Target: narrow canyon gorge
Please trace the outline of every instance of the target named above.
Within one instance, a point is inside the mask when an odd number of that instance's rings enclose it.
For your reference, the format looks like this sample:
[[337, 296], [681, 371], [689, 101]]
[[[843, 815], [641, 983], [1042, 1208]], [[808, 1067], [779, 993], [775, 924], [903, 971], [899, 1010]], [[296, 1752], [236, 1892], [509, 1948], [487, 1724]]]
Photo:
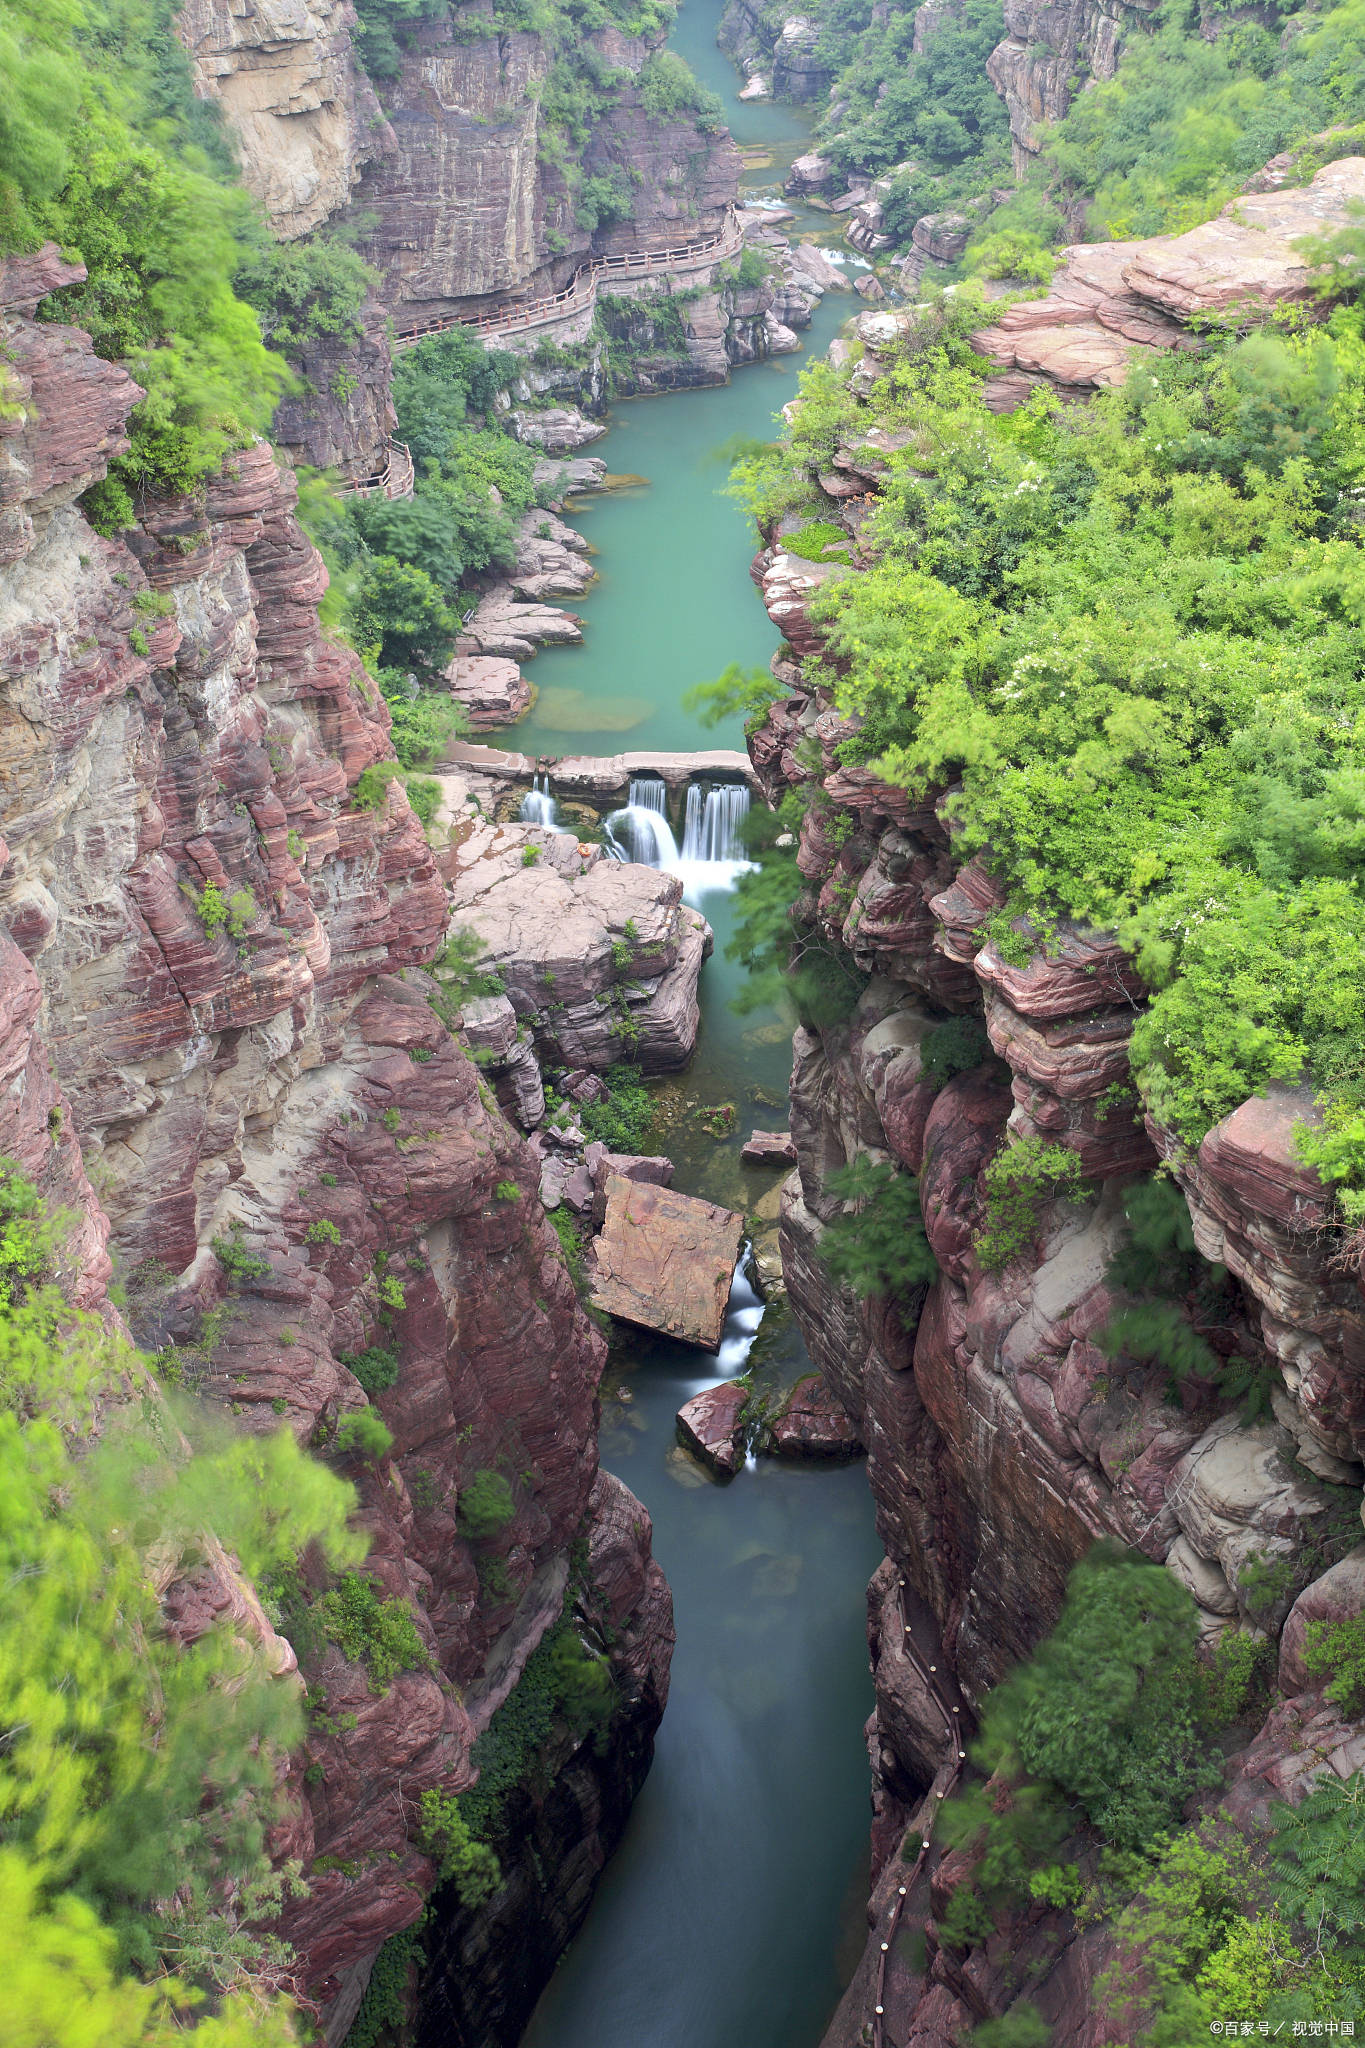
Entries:
[[338, 2048], [1154, 2048], [1365, 2027], [1365, 1109], [1360, 475], [1365, 457], [1365, 23], [1343, 8], [817, 0], [800, 15], [746, 0], [78, 0], [0, 0], [0, 1539], [8, 1593], [0, 1608], [0, 2044], [323, 2043]]

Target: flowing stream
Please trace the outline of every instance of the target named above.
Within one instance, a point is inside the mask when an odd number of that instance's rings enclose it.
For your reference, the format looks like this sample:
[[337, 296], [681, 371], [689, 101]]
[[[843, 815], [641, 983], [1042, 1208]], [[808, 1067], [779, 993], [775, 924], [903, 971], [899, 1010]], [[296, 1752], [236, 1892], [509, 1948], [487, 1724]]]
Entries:
[[[614, 1355], [604, 1387], [602, 1456], [652, 1511], [655, 1551], [673, 1586], [678, 1633], [671, 1693], [651, 1772], [584, 1926], [538, 2006], [524, 2048], [815, 2048], [863, 1940], [868, 1800], [863, 1724], [872, 1703], [864, 1634], [864, 1585], [879, 1556], [864, 1469], [806, 1469], [758, 1460], [726, 1486], [711, 1485], [676, 1444], [674, 1416], [685, 1399], [753, 1363], [764, 1384], [788, 1384], [809, 1366], [784, 1305], [764, 1303], [742, 1267], [734, 1283], [720, 1356], [642, 1335]], [[684, 692], [735, 662], [764, 666], [778, 642], [746, 573], [753, 543], [740, 508], [721, 493], [735, 437], [772, 438], [774, 412], [794, 393], [798, 356], [738, 370], [730, 384], [620, 405], [600, 451], [612, 472], [642, 479], [581, 506], [602, 579], [581, 603], [586, 643], [536, 657], [537, 706], [505, 742], [528, 752], [744, 746], [739, 721], [709, 733], [680, 705]], [[617, 855], [673, 870], [716, 929], [716, 952], [702, 971], [702, 1033], [688, 1074], [660, 1088], [661, 1136], [682, 1188], [744, 1210], [770, 1228], [779, 1176], [738, 1162], [748, 1129], [785, 1127], [791, 1032], [771, 1011], [740, 1017], [729, 1007], [743, 971], [725, 958], [747, 788], [693, 785], [680, 817], [656, 778], [639, 777], [607, 829]], [[781, 180], [787, 163], [811, 144], [796, 109], [736, 103], [738, 78], [714, 45], [720, 0], [686, 0], [672, 42], [723, 97], [736, 140], [773, 159], [745, 173], [752, 189]], [[818, 309], [802, 353], [821, 352], [857, 303], [838, 294]], [[720, 1140], [702, 1128], [705, 1111], [733, 1103], [734, 1133]], [[539, 787], [522, 814], [555, 824], [553, 795]]]

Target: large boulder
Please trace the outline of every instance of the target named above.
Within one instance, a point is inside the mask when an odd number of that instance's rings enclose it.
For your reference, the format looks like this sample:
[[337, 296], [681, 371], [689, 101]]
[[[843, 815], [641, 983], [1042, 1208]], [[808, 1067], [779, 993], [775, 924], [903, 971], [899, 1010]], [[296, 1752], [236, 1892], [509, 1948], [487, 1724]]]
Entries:
[[764, 1448], [785, 1459], [848, 1459], [861, 1454], [864, 1448], [854, 1424], [836, 1396], [818, 1372], [799, 1380], [768, 1424]]
[[740, 1382], [726, 1381], [691, 1398], [678, 1412], [677, 1425], [682, 1442], [717, 1474], [728, 1477], [737, 1470], [743, 1454], [740, 1421], [748, 1396], [748, 1389]]
[[682, 882], [661, 870], [605, 859], [599, 846], [580, 847], [571, 835], [528, 825], [479, 821], [451, 851], [450, 900], [453, 925], [471, 930], [483, 941], [520, 1021], [530, 1027], [539, 1052], [559, 1065], [600, 1070], [628, 1058], [648, 1072], [672, 1071], [687, 1064], [698, 1028], [697, 982], [712, 936], [703, 916], [681, 902]]
[[541, 410], [513, 409], [506, 416], [517, 438], [524, 443], [540, 447], [548, 456], [572, 453], [603, 437], [607, 431], [606, 425], [589, 419], [575, 407], [548, 407]]
[[731, 1285], [744, 1231], [744, 1217], [734, 1212], [667, 1188], [614, 1176], [607, 1181], [605, 1221], [593, 1253], [592, 1298], [596, 1306], [611, 1314], [713, 1351], [719, 1348]]

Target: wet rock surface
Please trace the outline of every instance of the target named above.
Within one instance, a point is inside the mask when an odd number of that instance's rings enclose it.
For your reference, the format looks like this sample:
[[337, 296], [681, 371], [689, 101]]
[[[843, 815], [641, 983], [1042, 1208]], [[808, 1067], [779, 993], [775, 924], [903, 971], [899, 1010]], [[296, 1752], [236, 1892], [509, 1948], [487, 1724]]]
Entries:
[[677, 1421], [680, 1440], [712, 1471], [720, 1476], [731, 1476], [743, 1462], [742, 1414], [749, 1398], [749, 1389], [742, 1383], [730, 1381], [696, 1395], [679, 1410]]
[[849, 1459], [864, 1451], [855, 1426], [836, 1395], [819, 1374], [812, 1374], [798, 1382], [774, 1414], [766, 1418], [762, 1448], [780, 1458], [796, 1460]]

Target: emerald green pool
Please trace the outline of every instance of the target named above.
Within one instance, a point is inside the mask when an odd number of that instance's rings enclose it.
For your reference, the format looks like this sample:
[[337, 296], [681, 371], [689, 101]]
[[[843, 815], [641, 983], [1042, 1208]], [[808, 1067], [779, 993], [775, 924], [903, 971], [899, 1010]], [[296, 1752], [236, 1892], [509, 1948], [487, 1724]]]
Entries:
[[[655, 1549], [674, 1589], [678, 1635], [670, 1700], [651, 1772], [584, 1926], [539, 2005], [524, 2048], [815, 2048], [841, 1989], [840, 1949], [850, 1970], [864, 1937], [868, 1786], [862, 1727], [872, 1702], [864, 1633], [864, 1585], [879, 1556], [864, 1469], [798, 1470], [763, 1461], [723, 1487], [707, 1482], [677, 1448], [674, 1419], [680, 1403], [724, 1374], [713, 1359], [678, 1345], [640, 1340], [614, 1352], [604, 1389], [602, 1456], [652, 1511]], [[777, 643], [747, 572], [754, 543], [740, 508], [724, 495], [726, 446], [736, 437], [771, 438], [773, 413], [795, 392], [797, 356], [739, 370], [729, 386], [622, 404], [596, 454], [649, 483], [585, 502], [576, 516], [597, 548], [601, 581], [581, 604], [585, 646], [542, 653], [529, 669], [542, 697], [504, 743], [539, 754], [743, 745], [739, 724], [709, 732], [680, 707], [683, 692], [735, 662], [765, 666]], [[791, 1028], [770, 1012], [739, 1018], [729, 1006], [743, 971], [723, 957], [734, 899], [713, 893], [700, 900], [717, 933], [717, 951], [702, 972], [703, 1032], [690, 1070], [661, 1093], [678, 1186], [750, 1211], [771, 1204], [778, 1176], [742, 1168], [737, 1154], [749, 1128], [785, 1126]], [[713, 45], [719, 0], [686, 0], [673, 43], [727, 100], [737, 140], [762, 142], [788, 161], [810, 142], [795, 110], [734, 103], [735, 74]], [[770, 1308], [759, 1338], [763, 1376], [792, 1380], [807, 1366], [796, 1329]], [[821, 351], [858, 303], [841, 294], [821, 306], [802, 352]], [[721, 1143], [705, 1134], [693, 1110], [722, 1100], [736, 1104], [736, 1134]]]
[[765, 667], [778, 642], [747, 573], [755, 543], [743, 509], [726, 495], [730, 449], [738, 439], [773, 439], [775, 413], [796, 391], [797, 366], [811, 348], [821, 354], [857, 302], [836, 293], [818, 307], [801, 354], [777, 357], [739, 370], [728, 386], [626, 401], [614, 409], [610, 433], [588, 451], [606, 460], [610, 473], [644, 477], [648, 482], [583, 498], [570, 515], [595, 547], [599, 581], [573, 607], [585, 621], [583, 645], [542, 650], [525, 670], [540, 694], [531, 714], [492, 741], [537, 755], [743, 745], [740, 726], [707, 734], [680, 703], [689, 687], [716, 677], [730, 663]]

